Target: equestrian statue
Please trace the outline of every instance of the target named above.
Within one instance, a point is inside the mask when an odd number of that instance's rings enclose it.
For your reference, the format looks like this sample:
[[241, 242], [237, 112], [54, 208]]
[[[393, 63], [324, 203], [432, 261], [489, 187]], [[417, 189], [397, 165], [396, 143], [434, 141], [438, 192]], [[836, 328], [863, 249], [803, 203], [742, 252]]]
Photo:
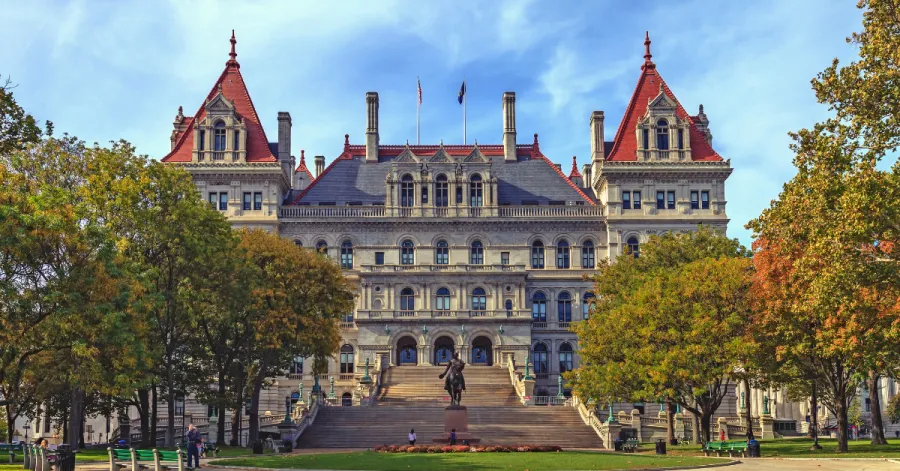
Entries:
[[451, 407], [460, 405], [462, 391], [466, 391], [465, 382], [462, 372], [466, 364], [459, 358], [459, 352], [454, 352], [451, 360], [449, 361], [445, 372], [439, 375], [439, 379], [445, 379], [445, 389], [448, 393], [451, 400]]

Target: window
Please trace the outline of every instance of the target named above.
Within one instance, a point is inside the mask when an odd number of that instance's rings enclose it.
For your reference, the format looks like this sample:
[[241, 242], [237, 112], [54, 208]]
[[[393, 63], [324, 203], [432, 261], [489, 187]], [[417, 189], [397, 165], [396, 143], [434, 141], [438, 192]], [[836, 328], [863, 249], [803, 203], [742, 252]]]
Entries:
[[262, 208], [262, 193], [260, 192], [255, 192], [253, 196], [254, 196], [254, 210], [261, 210]]
[[414, 245], [412, 241], [407, 239], [401, 243], [401, 264], [406, 265], [410, 265], [414, 264]]
[[595, 264], [595, 257], [594, 246], [593, 242], [588, 240], [583, 243], [582, 248], [582, 268], [594, 268]]
[[316, 252], [317, 252], [322, 255], [326, 255], [327, 257], [327, 243], [323, 240], [319, 240], [316, 244]]
[[631, 209], [631, 193], [626, 191], [622, 193], [622, 201], [623, 209]]
[[303, 247], [303, 244], [301, 240], [297, 239], [294, 240], [295, 246], [299, 247]]
[[199, 137], [199, 150], [204, 152], [205, 148], [205, 130], [200, 130]]
[[673, 210], [676, 208], [675, 205], [675, 191], [668, 191], [667, 194], [667, 209]]
[[351, 312], [343, 316], [341, 322], [347, 323], [351, 323], [354, 322], [354, 314], [351, 310]]
[[472, 293], [471, 303], [473, 311], [486, 311], [486, 291], [482, 288], [475, 288]]
[[210, 192], [208, 195], [208, 201], [214, 210], [215, 209], [216, 209], [217, 204], [218, 194], [215, 192]]
[[531, 253], [532, 257], [532, 268], [539, 269], [544, 269], [544, 244], [540, 241], [535, 241], [532, 245], [532, 249]]
[[224, 122], [220, 121], [214, 125], [214, 151], [224, 151], [226, 146], [226, 133], [225, 126]]
[[414, 188], [413, 177], [408, 174], [401, 177], [400, 190], [400, 197], [401, 195], [400, 206], [403, 207], [412, 207], [414, 204]]
[[546, 295], [542, 292], [538, 292], [533, 295], [532, 302], [532, 308], [533, 322], [547, 322], [546, 301]]
[[638, 240], [636, 236], [631, 236], [627, 241], [627, 254], [630, 254], [634, 256], [634, 258], [638, 258], [640, 250]]
[[352, 346], [348, 344], [346, 344], [341, 347], [340, 352], [340, 373], [347, 374], [354, 373], [354, 350]]
[[589, 319], [590, 315], [590, 309], [591, 303], [595, 295], [591, 292], [586, 292], [584, 295], [582, 305], [583, 319]]
[[481, 176], [476, 174], [471, 177], [470, 188], [470, 206], [475, 207], [479, 207], [483, 206], [483, 187], [482, 180]]
[[447, 241], [441, 240], [436, 244], [435, 253], [435, 264], [441, 265], [445, 265], [449, 263], [449, 247]]
[[647, 129], [643, 129], [642, 132], [643, 149], [649, 149], [649, 130]]
[[436, 293], [436, 310], [447, 311], [445, 310], [450, 310], [450, 292], [448, 288], [439, 288]]
[[532, 357], [533, 358], [534, 370], [536, 374], [548, 374], [548, 349], [545, 343], [539, 342], [534, 347]]
[[421, 190], [421, 199], [423, 204], [429, 203], [428, 202], [428, 188], [424, 186], [423, 186]]
[[709, 191], [701, 191], [701, 209], [709, 209]]
[[227, 211], [228, 199], [228, 193], [226, 192], [223, 192], [219, 193], [219, 210], [223, 211]]
[[501, 265], [509, 265], [509, 252], [501, 252]]
[[185, 407], [185, 397], [183, 393], [177, 393], [175, 400], [175, 415], [184, 415]]
[[233, 134], [233, 150], [237, 152], [240, 148], [240, 132], [239, 130], [235, 130]]
[[505, 303], [505, 307], [506, 313], [508, 317], [512, 317], [513, 313], [513, 305], [512, 300], [506, 300]]
[[871, 412], [871, 399], [867, 397], [866, 399], [865, 397], [865, 412]]
[[661, 119], [657, 123], [657, 148], [660, 150], [669, 150], [669, 132], [667, 120]]
[[690, 199], [691, 209], [699, 209], [700, 205], [699, 200], [699, 192], [694, 190], [693, 189], [690, 193]]
[[559, 369], [560, 373], [568, 372], [573, 370], [573, 350], [572, 345], [566, 342], [559, 346], [558, 354], [559, 358]]
[[556, 264], [557, 268], [562, 269], [566, 269], [570, 268], [570, 250], [569, 243], [565, 240], [560, 240], [557, 244], [557, 260]]
[[457, 186], [456, 191], [456, 203], [458, 204], [462, 204], [463, 200], [463, 195], [462, 188]]
[[632, 193], [633, 199], [632, 203], [633, 205], [633, 209], [641, 209], [641, 192], [639, 191], [633, 191]]
[[477, 240], [472, 242], [470, 250], [470, 264], [475, 265], [482, 265], [484, 262], [484, 253], [483, 244]]
[[353, 269], [353, 248], [351, 240], [346, 240], [342, 243], [341, 248], [340, 257], [341, 267], [345, 269]]
[[678, 129], [677, 133], [677, 137], [678, 149], [684, 149], [684, 134], [682, 129]]
[[567, 292], [561, 292], [558, 297], [558, 321], [562, 323], [568, 323], [572, 322], [572, 302], [571, 295]]
[[446, 175], [441, 174], [437, 177], [435, 185], [435, 207], [447, 207], [449, 204], [449, 187]]
[[665, 208], [665, 192], [663, 191], [657, 191], [656, 194], [656, 206], [658, 210], [666, 209]]
[[247, 192], [243, 192], [242, 209], [245, 210], [250, 210], [251, 208], [251, 193]]
[[375, 264], [378, 265], [384, 265], [384, 252], [375, 252]]
[[415, 308], [414, 294], [412, 288], [404, 288], [401, 292], [400, 300], [401, 310], [404, 311], [413, 311]]

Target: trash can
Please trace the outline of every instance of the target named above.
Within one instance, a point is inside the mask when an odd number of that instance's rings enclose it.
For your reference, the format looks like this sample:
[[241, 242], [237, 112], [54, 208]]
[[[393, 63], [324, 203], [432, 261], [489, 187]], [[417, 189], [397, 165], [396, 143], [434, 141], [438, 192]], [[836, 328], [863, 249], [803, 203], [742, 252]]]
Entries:
[[614, 451], [622, 451], [623, 447], [623, 440], [619, 439], [616, 439], [614, 442]]
[[761, 457], [760, 443], [756, 440], [749, 440], [748, 443], [748, 457], [757, 458]]
[[657, 455], [665, 455], [666, 453], [666, 441], [663, 439], [657, 439], [656, 444], [655, 450]]
[[263, 454], [264, 444], [261, 440], [257, 440], [252, 443], [252, 453], [255, 454]]
[[292, 440], [283, 440], [282, 448], [282, 452], [287, 453], [288, 453], [292, 452], [293, 444]]

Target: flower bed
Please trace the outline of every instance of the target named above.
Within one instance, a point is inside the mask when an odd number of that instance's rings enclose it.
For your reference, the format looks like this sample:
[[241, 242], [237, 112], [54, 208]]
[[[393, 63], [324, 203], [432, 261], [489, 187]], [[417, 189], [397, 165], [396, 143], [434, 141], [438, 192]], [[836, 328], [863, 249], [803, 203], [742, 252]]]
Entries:
[[451, 453], [474, 452], [559, 452], [563, 450], [558, 446], [528, 445], [511, 446], [497, 445], [479, 446], [459, 445], [452, 446], [448, 445], [384, 445], [374, 447], [372, 451], [383, 453]]

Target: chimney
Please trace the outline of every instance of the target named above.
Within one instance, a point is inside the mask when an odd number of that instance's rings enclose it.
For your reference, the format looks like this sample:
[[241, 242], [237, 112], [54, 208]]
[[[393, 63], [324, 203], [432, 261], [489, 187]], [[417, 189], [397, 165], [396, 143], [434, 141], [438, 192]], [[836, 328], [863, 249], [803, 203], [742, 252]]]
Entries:
[[602, 161], [605, 159], [604, 152], [604, 111], [594, 111], [591, 116], [590, 120], [591, 134], [591, 144], [592, 162]]
[[516, 139], [515, 108], [515, 92], [504, 92], [502, 99], [503, 123], [504, 130], [503, 135], [504, 157], [505, 162], [517, 162]]
[[285, 174], [289, 181], [293, 181], [294, 161], [291, 156], [291, 136], [292, 120], [289, 112], [278, 112], [277, 118], [278, 122], [278, 144], [277, 142], [278, 153], [277, 157]]
[[366, 162], [378, 162], [379, 131], [378, 126], [379, 100], [377, 92], [366, 92], [367, 116], [366, 141]]
[[584, 182], [585, 183], [581, 186], [585, 188], [590, 188], [592, 182], [591, 175], [591, 165], [585, 163], [582, 167], [582, 171]]
[[325, 157], [321, 155], [314, 157], [316, 177], [317, 179], [324, 171], [325, 161]]

